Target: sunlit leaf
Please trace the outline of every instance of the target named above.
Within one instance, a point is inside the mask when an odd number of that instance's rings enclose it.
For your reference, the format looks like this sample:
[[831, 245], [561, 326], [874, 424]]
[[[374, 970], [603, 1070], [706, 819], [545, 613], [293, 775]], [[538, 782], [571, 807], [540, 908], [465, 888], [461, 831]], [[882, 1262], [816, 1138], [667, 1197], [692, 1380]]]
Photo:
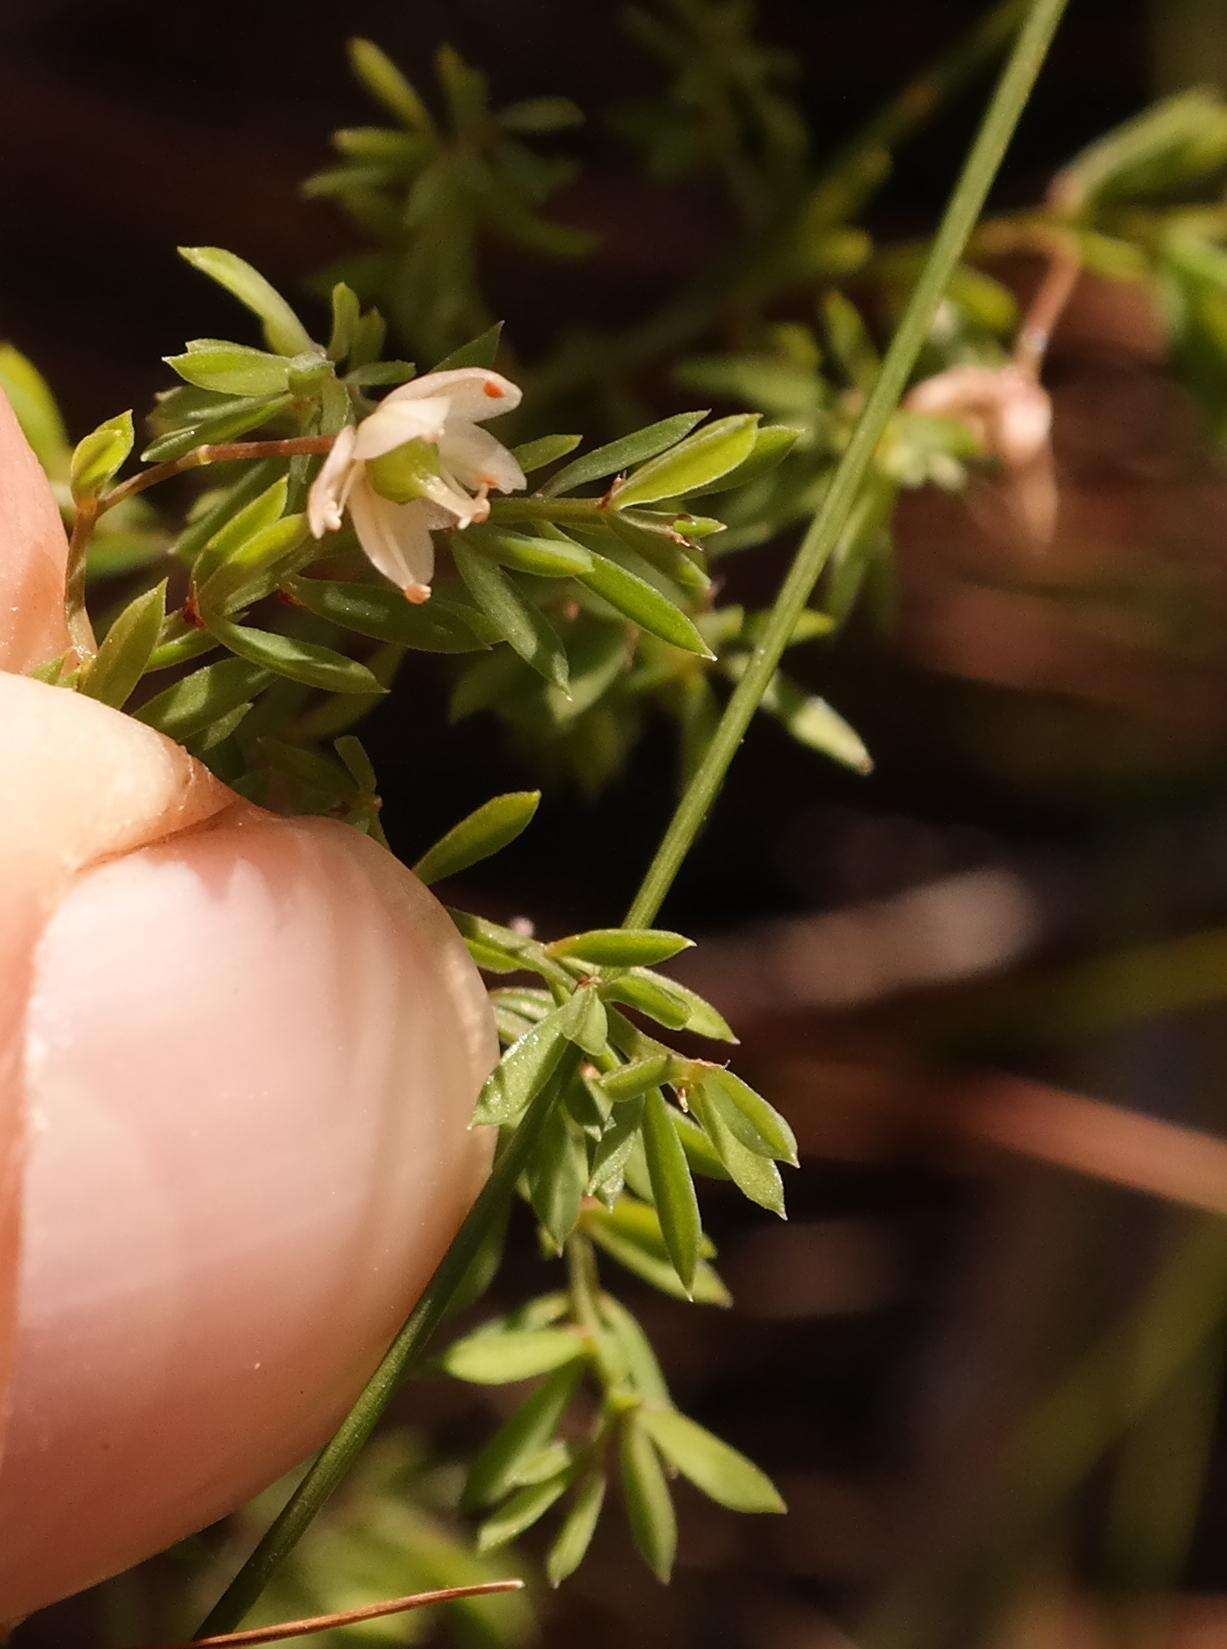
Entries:
[[691, 1102], [729, 1176], [749, 1200], [782, 1218], [786, 1218], [782, 1179], [774, 1161], [749, 1149], [730, 1131], [726, 1113], [707, 1090], [691, 1095]]
[[453, 370], [462, 367], [475, 367], [492, 368], [497, 357], [503, 324], [500, 320], [466, 344], [453, 351], [437, 363], [433, 371]]
[[669, 1119], [669, 1108], [659, 1089], [652, 1089], [645, 1096], [642, 1136], [652, 1190], [663, 1237], [671, 1259], [686, 1292], [690, 1293], [698, 1260], [700, 1221], [698, 1206], [690, 1171], [683, 1149]]
[[497, 963], [478, 962], [481, 967], [490, 966], [496, 972], [536, 971], [546, 977], [559, 977], [559, 970], [546, 956], [545, 947], [532, 937], [486, 919], [450, 908], [449, 915], [473, 953], [497, 959]]
[[540, 801], [540, 791], [524, 791], [498, 796], [481, 805], [452, 828], [421, 857], [413, 867], [415, 874], [428, 886], [465, 869], [496, 853], [518, 837], [531, 821]]
[[271, 397], [286, 392], [289, 380], [289, 363], [284, 357], [241, 345], [219, 342], [212, 347], [191, 349], [181, 355], [164, 357], [165, 362], [184, 380], [201, 388], [225, 394], [246, 397]]
[[[808, 693], [778, 672], [772, 679], [760, 702], [760, 709], [776, 718], [798, 742], [859, 773], [869, 774], [874, 763], [861, 738], [845, 719], [824, 700]], [[721, 666], [732, 679], [739, 679], [749, 662], [746, 656], [722, 659]]]
[[676, 1109], [670, 1108], [670, 1120], [684, 1149], [691, 1172], [722, 1181], [729, 1181], [731, 1177], [710, 1139], [692, 1117]]
[[556, 1107], [548, 1119], [527, 1174], [531, 1202], [540, 1224], [554, 1245], [555, 1251], [560, 1253], [575, 1228], [586, 1187], [586, 1159], [580, 1140], [572, 1134], [562, 1107]]
[[548, 497], [571, 491], [590, 482], [617, 474], [635, 464], [653, 457], [678, 443], [707, 416], [706, 410], [679, 414], [660, 421], [581, 456], [549, 479], [541, 489], [542, 495]]
[[505, 1544], [535, 1524], [565, 1492], [573, 1480], [573, 1471], [569, 1469], [551, 1480], [516, 1491], [503, 1506], [482, 1524], [477, 1537], [478, 1551], [483, 1553]]
[[33, 363], [10, 343], [0, 344], [0, 387], [8, 397], [23, 433], [43, 468], [55, 479], [61, 477], [70, 448], [65, 424], [49, 385]]
[[693, 941], [680, 934], [664, 930], [616, 928], [590, 930], [555, 941], [547, 947], [551, 955], [609, 967], [648, 965], [664, 961], [693, 946]]
[[294, 356], [316, 349], [312, 339], [288, 303], [261, 274], [237, 255], [217, 247], [180, 247], [180, 254], [187, 262], [225, 288], [260, 319], [269, 348], [282, 355]]
[[224, 517], [216, 531], [210, 534], [197, 555], [193, 565], [194, 582], [198, 588], [208, 580], [215, 571], [240, 551], [247, 542], [274, 525], [283, 517], [288, 498], [288, 479], [282, 475]]
[[511, 1329], [495, 1333], [483, 1328], [454, 1343], [441, 1355], [440, 1364], [444, 1371], [465, 1382], [480, 1384], [512, 1383], [555, 1370], [585, 1355], [584, 1341], [568, 1328]]
[[608, 557], [592, 552], [590, 570], [578, 575], [582, 583], [644, 630], [681, 649], [709, 659], [714, 656], [688, 616], [645, 580]]
[[542, 437], [525, 443], [512, 449], [513, 455], [526, 475], [545, 467], [572, 452], [580, 443], [582, 437], [578, 435], [560, 434]]
[[796, 1138], [788, 1122], [761, 1096], [732, 1071], [716, 1066], [704, 1068], [698, 1085], [720, 1111], [734, 1135], [751, 1151], [784, 1161], [795, 1167], [798, 1162]]
[[670, 1402], [667, 1386], [658, 1360], [648, 1337], [632, 1313], [613, 1295], [605, 1293], [600, 1302], [601, 1316], [617, 1343], [635, 1391], [648, 1402], [665, 1406]]
[[379, 694], [386, 691], [366, 665], [320, 645], [282, 634], [239, 625], [215, 615], [208, 617], [208, 627], [227, 648], [239, 657], [306, 686], [337, 693]]
[[497, 628], [515, 652], [545, 679], [565, 691], [569, 674], [565, 650], [554, 629], [541, 611], [522, 596], [510, 579], [488, 560], [465, 546], [461, 537], [453, 540], [453, 552], [457, 569], [474, 600]]
[[552, 1372], [541, 1386], [500, 1428], [480, 1452], [469, 1471], [462, 1497], [462, 1507], [469, 1512], [495, 1503], [513, 1486], [517, 1469], [522, 1462], [544, 1446], [554, 1434], [577, 1389], [583, 1374], [583, 1364], [577, 1359]]
[[458, 653], [485, 650], [493, 640], [501, 639], [494, 625], [475, 609], [440, 593], [432, 594], [431, 601], [417, 605], [406, 600], [401, 592], [388, 585], [336, 582], [311, 578], [288, 580], [285, 591], [291, 600], [319, 616], [362, 635], [417, 650], [442, 653]]
[[240, 658], [228, 658], [198, 669], [141, 706], [135, 713], [137, 719], [182, 742], [202, 731], [218, 719], [251, 699], [272, 681], [272, 674], [268, 669]]
[[755, 482], [776, 468], [789, 454], [801, 433], [799, 429], [785, 425], [771, 425], [757, 430], [754, 444], [747, 457], [702, 490], [710, 496]]
[[[632, 1273], [662, 1292], [678, 1299], [688, 1298], [665, 1246], [655, 1209], [624, 1197], [613, 1210], [590, 1207], [585, 1209], [581, 1218], [582, 1227], [602, 1249]], [[696, 1303], [728, 1306], [732, 1300], [723, 1282], [705, 1259], [700, 1259], [695, 1271], [689, 1297]], [[710, 1245], [703, 1243], [700, 1252], [710, 1252]]]
[[632, 1096], [621, 1104], [605, 1128], [593, 1151], [589, 1176], [589, 1191], [612, 1203], [620, 1189], [626, 1163], [638, 1137], [642, 1122], [642, 1096]]
[[73, 498], [78, 502], [95, 497], [108, 486], [131, 452], [134, 442], [134, 429], [131, 411], [126, 411], [106, 421], [79, 442], [73, 452], [70, 467], [70, 482]]
[[165, 615], [166, 580], [157, 587], [138, 596], [122, 611], [112, 624], [96, 655], [78, 683], [79, 692], [119, 709], [123, 706], [147, 667], [161, 630]]
[[612, 1100], [619, 1102], [635, 1098], [665, 1081], [672, 1061], [668, 1054], [660, 1053], [619, 1067], [602, 1078], [602, 1087]]
[[197, 602], [201, 615], [220, 612], [224, 615], [261, 599], [272, 592], [288, 569], [302, 564], [304, 548], [314, 553], [305, 515], [285, 516], [250, 536], [202, 583], [197, 582]]
[[638, 1009], [669, 1029], [680, 1029], [689, 1026], [691, 1010], [683, 995], [673, 985], [673, 981], [665, 981], [640, 970], [616, 975], [603, 983], [602, 990], [607, 998]]
[[783, 1513], [787, 1508], [771, 1480], [747, 1458], [689, 1418], [672, 1409], [645, 1407], [640, 1414], [640, 1422], [668, 1462], [708, 1497], [731, 1510], [747, 1513]]
[[201, 445], [228, 441], [247, 433], [278, 416], [292, 404], [293, 396], [288, 391], [276, 395], [238, 397], [216, 408], [185, 426], [160, 437], [147, 446], [141, 456], [145, 462], [160, 462], [178, 458]]
[[516, 1120], [555, 1071], [567, 1042], [563, 1027], [570, 1004], [565, 1004], [527, 1031], [508, 1051], [482, 1087], [474, 1112], [473, 1123], [484, 1125], [502, 1125]]
[[747, 459], [755, 448], [759, 414], [738, 414], [715, 421], [676, 446], [644, 464], [614, 489], [610, 506], [619, 509], [681, 496], [704, 489]]
[[631, 1531], [639, 1552], [658, 1579], [664, 1583], [669, 1580], [676, 1551], [677, 1537], [676, 1519], [668, 1484], [654, 1445], [643, 1427], [638, 1412], [626, 1416], [620, 1429], [620, 1459], [622, 1488]]
[[568, 1038], [592, 1057], [599, 1055], [605, 1047], [607, 1039], [607, 1017], [604, 1005], [596, 990], [588, 986], [582, 986], [572, 994], [567, 1006], [569, 1010], [563, 1015], [564, 1031]]
[[557, 1587], [580, 1566], [590, 1544], [602, 1511], [606, 1490], [606, 1478], [603, 1472], [595, 1469], [581, 1480], [567, 1515], [546, 1559], [546, 1574], [551, 1586]]
[[465, 544], [510, 569], [535, 576], [556, 578], [581, 575], [592, 570], [592, 556], [583, 546], [566, 537], [546, 538], [500, 528], [470, 528], [465, 537]]

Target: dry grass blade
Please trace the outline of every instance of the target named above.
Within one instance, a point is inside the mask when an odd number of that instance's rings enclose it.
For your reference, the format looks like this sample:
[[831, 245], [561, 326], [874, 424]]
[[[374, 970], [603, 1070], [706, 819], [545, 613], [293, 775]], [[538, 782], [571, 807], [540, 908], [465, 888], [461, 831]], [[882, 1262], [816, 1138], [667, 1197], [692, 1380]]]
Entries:
[[[383, 1601], [360, 1608], [193, 1640], [197, 1649], [240, 1649], [309, 1635], [431, 1606], [476, 1597], [518, 1591], [525, 1585], [521, 1579], [513, 1579], [435, 1590]], [[145, 1649], [192, 1649], [189, 1644], [148, 1645]]]

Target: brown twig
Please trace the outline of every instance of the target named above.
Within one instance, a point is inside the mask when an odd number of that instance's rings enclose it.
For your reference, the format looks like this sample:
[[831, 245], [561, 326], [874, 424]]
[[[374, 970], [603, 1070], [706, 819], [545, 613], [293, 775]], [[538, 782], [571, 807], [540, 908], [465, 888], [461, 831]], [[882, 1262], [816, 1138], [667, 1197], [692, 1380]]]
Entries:
[[101, 515], [125, 500], [179, 474], [215, 463], [285, 457], [326, 455], [333, 445], [333, 437], [319, 436], [260, 441], [225, 443], [198, 447], [181, 457], [158, 464], [122, 483], [98, 500], [94, 516]]
[[[1055, 227], [1046, 231], [1047, 267], [1020, 326], [1015, 345], [1014, 360], [1016, 366], [1037, 377], [1055, 329], [1075, 289], [1082, 272], [1082, 253], [1077, 237], [1070, 231]], [[1060, 172], [1050, 182], [1045, 197], [1047, 208], [1059, 219], [1071, 219], [1083, 204], [1067, 172]]]
[[1046, 270], [1024, 316], [1017, 335], [1013, 357], [1015, 366], [1037, 378], [1055, 329], [1076, 287], [1082, 271], [1080, 252], [1072, 236], [1057, 233], [1051, 242]]
[[326, 455], [333, 443], [333, 437], [319, 436], [203, 445], [176, 459], [157, 464], [125, 481], [101, 497], [83, 499], [78, 505], [69, 544], [65, 591], [65, 611], [68, 630], [79, 661], [85, 664], [95, 656], [97, 649], [85, 602], [85, 589], [89, 540], [98, 519], [110, 509], [163, 481], [192, 470], [216, 463], [286, 457]]
[[513, 1592], [523, 1589], [524, 1582], [517, 1578], [466, 1586], [429, 1591], [340, 1612], [193, 1640], [194, 1644], [150, 1645], [145, 1649], [240, 1649], [313, 1634], [438, 1604], [470, 1598]]

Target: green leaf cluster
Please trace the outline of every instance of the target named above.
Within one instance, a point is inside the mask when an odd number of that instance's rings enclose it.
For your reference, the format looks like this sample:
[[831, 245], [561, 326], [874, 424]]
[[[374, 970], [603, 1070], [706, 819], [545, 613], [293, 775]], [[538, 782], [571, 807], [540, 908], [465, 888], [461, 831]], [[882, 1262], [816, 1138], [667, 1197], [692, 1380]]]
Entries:
[[309, 197], [334, 201], [381, 249], [344, 262], [332, 271], [368, 300], [378, 303], [413, 350], [437, 359], [492, 320], [480, 287], [479, 268], [482, 246], [489, 238], [538, 257], [573, 258], [590, 251], [594, 238], [584, 230], [554, 221], [542, 211], [549, 199], [576, 175], [573, 163], [539, 146], [583, 121], [580, 109], [566, 97], [535, 97], [493, 110], [485, 75], [445, 44], [434, 56], [439, 108], [432, 108], [389, 57], [370, 39], [349, 41], [350, 66], [368, 94], [394, 124], [345, 128], [332, 135], [338, 163], [310, 177], [303, 189]]
[[462, 1509], [480, 1518], [476, 1543], [481, 1553], [501, 1548], [558, 1509], [545, 1562], [549, 1582], [557, 1587], [582, 1564], [604, 1510], [610, 1478], [617, 1476], [630, 1532], [645, 1561], [661, 1581], [668, 1581], [676, 1550], [677, 1525], [668, 1475], [680, 1475], [720, 1505], [745, 1513], [779, 1513], [786, 1507], [770, 1479], [750, 1459], [675, 1408], [657, 1358], [640, 1324], [622, 1303], [595, 1288], [595, 1271], [583, 1273], [591, 1254], [582, 1251], [568, 1293], [542, 1296], [503, 1318], [492, 1319], [449, 1347], [439, 1359], [441, 1369], [455, 1378], [479, 1384], [515, 1384], [534, 1377], [540, 1381], [488, 1440], [469, 1469], [461, 1499]]

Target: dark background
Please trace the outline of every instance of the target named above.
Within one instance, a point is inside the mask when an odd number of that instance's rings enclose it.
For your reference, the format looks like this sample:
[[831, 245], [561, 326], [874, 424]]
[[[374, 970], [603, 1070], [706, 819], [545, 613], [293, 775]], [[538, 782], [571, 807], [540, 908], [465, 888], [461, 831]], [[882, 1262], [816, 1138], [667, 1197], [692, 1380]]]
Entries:
[[[1001, 1443], [1090, 1335], [1137, 1300], [1154, 1256], [1191, 1223], [1159, 1203], [1030, 1164], [962, 1122], [968, 1094], [1020, 1106], [1016, 1079], [1072, 1088], [1171, 1120], [1219, 1129], [1226, 1036], [1211, 979], [1202, 1010], [1070, 1040], [1051, 1033], [1087, 959], [1213, 927], [1227, 909], [1224, 677], [1222, 644], [1172, 651], [1155, 644], [1146, 613], [1172, 593], [1213, 617], [1223, 606], [1222, 478], [1162, 360], [1150, 318], [1100, 291], [1077, 305], [1052, 361], [1065, 525], [1043, 576], [1116, 558], [1142, 593], [1132, 629], [1115, 613], [1090, 637], [1032, 590], [1019, 594], [1000, 555], [957, 508], [913, 505], [902, 528], [903, 620], [894, 639], [855, 631], [808, 675], [856, 724], [878, 760], [874, 778], [855, 781], [798, 752], [774, 726], [756, 726], [664, 915], [704, 941], [690, 971], [743, 1031], [742, 1068], [796, 1119], [805, 1157], [784, 1230], [716, 1195], [711, 1220], [741, 1311], [728, 1319], [642, 1301], [685, 1406], [736, 1440], [780, 1479], [794, 1512], [781, 1524], [742, 1523], [684, 1496], [680, 1576], [666, 1597], [631, 1563], [623, 1533], [604, 1531], [591, 1566], [546, 1616], [547, 1639], [836, 1647], [838, 1619], [858, 1643], [1092, 1644], [1084, 1600], [1179, 1587], [1203, 1601], [1133, 1638], [1144, 1643], [1227, 1643], [1227, 1616], [1206, 1599], [1227, 1588], [1227, 1483], [1214, 1426], [1158, 1433], [1157, 1460], [1197, 1456], [1207, 1471], [1187, 1541], [1162, 1573], [1104, 1556], [1108, 1473], [1096, 1471], [1026, 1540], [1011, 1534], [1019, 1479], [998, 1475]], [[431, 51], [445, 38], [490, 72], [497, 100], [562, 90], [593, 116], [578, 146], [589, 168], [556, 215], [601, 230], [606, 246], [591, 276], [496, 259], [491, 287], [519, 337], [543, 340], [561, 318], [629, 319], [649, 311], [723, 234], [719, 205], [698, 188], [665, 203], [636, 178], [600, 113], [649, 76], [608, 6], [540, 0], [306, 5], [7, 2], [0, 27], [0, 330], [42, 366], [77, 434], [121, 406], [146, 404], [183, 337], [233, 330], [234, 309], [174, 257], [175, 243], [231, 246], [289, 290], [348, 246], [348, 230], [326, 205], [299, 201], [296, 184], [325, 160], [328, 131], [369, 118], [343, 64], [343, 38], [368, 33], [426, 85]], [[1033, 201], [1064, 158], [1145, 103], [1191, 59], [1211, 74], [1227, 28], [1196, 32], [1196, 8], [1075, 0], [997, 189], [1000, 202]], [[673, 801], [670, 736], [655, 729], [625, 778], [596, 805], [553, 791], [530, 835], [459, 902], [566, 930], [618, 919]], [[981, 9], [949, 0], [862, 0], [855, 6], [763, 0], [762, 30], [799, 55], [814, 130], [832, 145]], [[472, 804], [530, 778], [485, 723], [445, 729], [442, 686], [427, 672], [370, 726], [393, 842], [410, 858]], [[875, 210], [878, 230], [904, 236], [931, 226], [967, 138], [976, 100], [959, 100], [906, 156]], [[481, 1405], [449, 1389], [422, 1400], [467, 1448], [490, 1421]], [[90, 1641], [97, 1622], [75, 1605], [26, 1628], [30, 1644]], [[1006, 1570], [1029, 1611], [1010, 1639], [983, 1623]], [[853, 1623], [905, 1583], [902, 1636], [861, 1637]], [[540, 1268], [521, 1260], [505, 1293], [540, 1285]], [[1213, 1415], [1218, 1377], [1211, 1363], [1199, 1390]], [[779, 555], [748, 577], [769, 588]]]

